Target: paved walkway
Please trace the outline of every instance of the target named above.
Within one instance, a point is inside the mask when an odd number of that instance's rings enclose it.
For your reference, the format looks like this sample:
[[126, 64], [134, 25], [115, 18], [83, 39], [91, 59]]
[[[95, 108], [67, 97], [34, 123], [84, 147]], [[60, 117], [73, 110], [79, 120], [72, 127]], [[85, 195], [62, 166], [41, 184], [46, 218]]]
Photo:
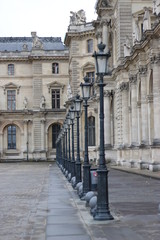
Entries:
[[0, 240], [91, 240], [160, 240], [160, 217], [158, 214], [158, 206], [160, 202], [160, 180], [120, 171], [111, 169], [109, 173], [109, 185], [110, 211], [114, 217], [114, 221], [102, 221], [104, 222], [95, 221], [89, 213], [89, 209], [85, 207], [85, 203], [79, 199], [76, 193], [66, 179], [56, 164], [42, 163], [8, 163], [0, 165]]

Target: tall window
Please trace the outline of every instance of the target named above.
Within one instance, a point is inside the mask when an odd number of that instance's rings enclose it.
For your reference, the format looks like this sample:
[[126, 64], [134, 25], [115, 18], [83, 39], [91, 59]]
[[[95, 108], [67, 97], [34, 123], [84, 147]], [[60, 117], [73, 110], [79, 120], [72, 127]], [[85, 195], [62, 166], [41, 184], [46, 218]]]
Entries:
[[92, 116], [88, 118], [88, 146], [95, 146], [95, 117]]
[[57, 63], [52, 63], [52, 73], [54, 74], [58, 74], [59, 72], [59, 64]]
[[89, 39], [88, 41], [87, 39], [87, 49], [88, 53], [93, 53], [93, 39]]
[[56, 148], [56, 142], [60, 129], [60, 125], [59, 124], [56, 124], [52, 125], [52, 148]]
[[15, 110], [16, 108], [16, 90], [8, 90], [7, 93], [7, 109], [10, 110]]
[[[87, 72], [86, 75], [89, 79], [91, 83], [93, 83], [94, 85], [95, 77], [95, 73], [93, 72]], [[95, 92], [94, 87], [95, 86], [92, 86], [91, 91], [91, 96], [93, 96]]]
[[8, 126], [8, 149], [16, 149], [16, 126], [12, 125]]
[[14, 64], [9, 64], [8, 67], [8, 75], [14, 75]]
[[59, 109], [60, 107], [60, 90], [58, 89], [53, 89], [52, 92], [52, 109]]

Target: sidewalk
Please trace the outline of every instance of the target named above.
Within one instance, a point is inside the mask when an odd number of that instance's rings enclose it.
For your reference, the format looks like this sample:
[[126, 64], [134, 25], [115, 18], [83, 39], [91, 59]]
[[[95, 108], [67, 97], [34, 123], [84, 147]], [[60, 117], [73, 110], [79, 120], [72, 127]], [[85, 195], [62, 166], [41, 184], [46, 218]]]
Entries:
[[160, 202], [160, 181], [152, 178], [148, 178], [138, 175], [111, 169], [109, 173], [109, 186], [110, 208], [111, 213], [114, 217], [114, 221], [102, 221], [104, 222], [95, 221], [89, 212], [90, 209], [85, 207], [85, 202], [81, 201], [79, 198], [58, 167], [54, 165], [50, 170], [50, 186], [48, 208], [48, 218], [47, 223], [46, 240], [84, 240], [88, 239], [97, 240], [160, 240], [160, 219], [158, 215], [158, 206]]
[[142, 170], [135, 168], [130, 168], [119, 166], [110, 166], [111, 169], [113, 169], [126, 172], [131, 173], [138, 174], [136, 175], [141, 175], [146, 177], [150, 177], [154, 179], [160, 179], [160, 171], [156, 172], [154, 172], [147, 170]]
[[27, 163], [0, 163], [0, 240], [92, 240], [160, 240], [160, 216], [158, 213], [158, 208], [160, 201], [160, 180], [150, 177], [146, 177], [139, 175], [113, 169], [110, 169], [108, 176], [109, 188], [109, 201], [110, 211], [114, 218], [112, 221], [95, 221], [90, 214], [90, 209], [85, 206], [85, 202], [80, 200], [75, 191], [55, 163]]

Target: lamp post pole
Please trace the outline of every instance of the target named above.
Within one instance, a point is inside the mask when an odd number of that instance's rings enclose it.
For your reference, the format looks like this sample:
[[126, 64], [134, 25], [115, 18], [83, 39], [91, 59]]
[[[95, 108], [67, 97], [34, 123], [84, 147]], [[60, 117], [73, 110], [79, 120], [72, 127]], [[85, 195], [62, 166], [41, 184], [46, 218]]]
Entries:
[[68, 142], [67, 135], [67, 125], [65, 122], [65, 169], [66, 171], [65, 170], [67, 176], [68, 173], [68, 162], [67, 149], [67, 140]]
[[98, 174], [97, 198], [97, 208], [94, 215], [94, 219], [97, 220], [111, 220], [114, 218], [113, 217], [110, 213], [109, 207], [108, 192], [108, 172], [107, 167], [105, 161], [104, 139], [104, 100], [103, 89], [105, 85], [103, 82], [104, 75], [105, 75], [109, 74], [107, 68], [108, 64], [107, 63], [109, 56], [110, 58], [110, 53], [105, 54], [104, 51], [105, 45], [101, 43], [99, 44], [98, 45], [99, 51], [98, 53], [94, 53], [93, 57], [95, 57], [96, 63], [96, 68], [97, 74], [99, 78], [99, 82], [100, 102], [100, 143], [99, 160], [99, 164], [97, 172]]
[[72, 153], [71, 168], [71, 178], [75, 176], [75, 162], [74, 147], [74, 115], [75, 113], [74, 106], [71, 106], [70, 111], [71, 124], [72, 128], [71, 126], [72, 130]]
[[87, 110], [89, 105], [88, 104], [88, 100], [90, 97], [91, 88], [92, 84], [90, 82], [88, 77], [84, 77], [84, 83], [81, 83], [80, 85], [82, 89], [82, 93], [84, 102], [83, 107], [84, 105], [85, 115], [85, 140], [84, 138], [85, 146], [85, 151], [83, 167], [83, 192], [81, 200], [82, 198], [83, 200], [87, 192], [89, 192], [91, 189], [91, 184], [90, 167], [88, 155], [88, 117]]
[[70, 142], [70, 128], [71, 122], [70, 115], [68, 112], [67, 117], [68, 131], [68, 177], [67, 177], [69, 181], [71, 180], [70, 178], [71, 172], [71, 168], [72, 170], [71, 165], [71, 157]]
[[87, 102], [88, 102], [86, 98], [83, 105], [84, 106], [85, 112], [85, 153], [84, 157], [83, 172], [83, 195], [84, 195], [91, 190], [91, 182], [90, 171], [90, 167], [88, 155], [88, 116], [87, 112], [88, 106], [89, 106]]
[[80, 100], [80, 96], [78, 95], [77, 94], [75, 101], [75, 110], [77, 114], [76, 116], [77, 122], [77, 151], [76, 166], [76, 181], [75, 185], [76, 184], [82, 181], [81, 172], [81, 166], [80, 153], [80, 149], [79, 134], [79, 121], [80, 117], [81, 105], [82, 100]]

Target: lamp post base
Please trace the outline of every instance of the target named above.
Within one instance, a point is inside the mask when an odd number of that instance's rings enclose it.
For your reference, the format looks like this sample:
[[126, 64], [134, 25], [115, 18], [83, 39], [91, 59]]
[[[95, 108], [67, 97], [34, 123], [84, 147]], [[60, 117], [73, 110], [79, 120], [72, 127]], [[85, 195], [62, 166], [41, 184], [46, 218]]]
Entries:
[[98, 178], [97, 195], [97, 207], [94, 214], [93, 218], [96, 220], [112, 220], [114, 219], [112, 215], [110, 213], [109, 209], [108, 192], [108, 171], [105, 166], [100, 166], [98, 170], [97, 169]]
[[107, 220], [113, 220], [114, 219], [112, 215], [111, 215], [109, 211], [105, 211], [104, 209], [104, 211], [100, 210], [101, 211], [96, 210], [93, 217], [95, 221], [96, 220], [102, 221]]

